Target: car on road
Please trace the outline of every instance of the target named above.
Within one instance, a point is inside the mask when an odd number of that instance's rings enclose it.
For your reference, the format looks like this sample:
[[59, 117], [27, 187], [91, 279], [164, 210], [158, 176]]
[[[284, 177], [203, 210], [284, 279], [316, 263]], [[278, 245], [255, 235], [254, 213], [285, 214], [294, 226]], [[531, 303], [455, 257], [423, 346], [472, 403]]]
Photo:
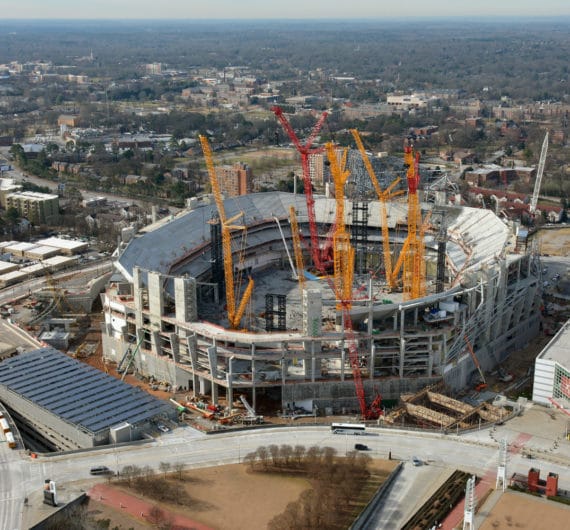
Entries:
[[110, 475], [114, 474], [112, 470], [106, 466], [95, 466], [97, 467], [92, 467], [90, 470], [90, 474], [93, 475]]
[[354, 449], [360, 451], [365, 451], [369, 450], [368, 446], [364, 444], [357, 443], [356, 445], [355, 443]]
[[415, 455], [412, 459], [412, 462], [414, 466], [420, 466], [422, 465], [422, 461], [417, 457]]

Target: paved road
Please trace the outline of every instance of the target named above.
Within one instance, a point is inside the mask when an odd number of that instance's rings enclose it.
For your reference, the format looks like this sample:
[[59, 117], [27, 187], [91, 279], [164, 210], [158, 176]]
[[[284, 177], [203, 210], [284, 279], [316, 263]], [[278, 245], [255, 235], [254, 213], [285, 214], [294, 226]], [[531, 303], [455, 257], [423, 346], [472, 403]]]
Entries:
[[[41, 178], [36, 176], [25, 174], [16, 167], [12, 170], [3, 172], [2, 177], [14, 179], [19, 182], [25, 180], [39, 186], [48, 187], [52, 192], [57, 193], [58, 183], [51, 180]], [[150, 204], [150, 201], [146, 201], [112, 194], [101, 191], [81, 190], [80, 191], [83, 198], [88, 199], [100, 197], [105, 197], [111, 201], [119, 201], [128, 203], [141, 205]], [[0, 148], [0, 156], [7, 158], [9, 148]], [[13, 166], [14, 162], [7, 162]]]
[[[502, 436], [515, 447], [509, 457], [508, 476], [514, 472], [527, 473], [530, 462], [522, 456], [519, 445], [521, 424], [516, 422], [513, 427], [504, 426], [495, 431], [484, 430], [463, 436], [369, 429], [368, 436], [333, 435], [327, 427], [276, 428], [211, 435], [206, 435], [189, 427], [179, 428], [144, 446], [118, 448], [110, 447], [100, 450], [33, 459], [21, 458], [2, 462], [0, 466], [0, 497], [4, 505], [0, 511], [10, 514], [1, 528], [19, 528], [20, 521], [17, 517], [22, 509], [23, 498], [41, 488], [44, 478], [51, 478], [70, 493], [76, 483], [92, 479], [88, 470], [95, 465], [105, 465], [116, 471], [127, 465], [148, 466], [158, 470], [159, 462], [182, 463], [189, 468], [207, 467], [242, 461], [245, 455], [263, 445], [278, 444], [332, 446], [340, 455], [352, 449], [355, 441], [365, 442], [371, 449], [370, 456], [385, 459], [391, 450], [392, 457], [405, 461], [404, 469], [383, 508], [377, 514], [373, 528], [395, 528], [402, 524], [427, 497], [450, 469], [457, 468], [480, 475], [493, 473], [497, 463], [498, 444], [491, 436]], [[525, 443], [538, 450], [545, 450], [544, 455], [538, 454], [532, 464], [546, 471], [559, 473], [561, 488], [570, 489], [570, 472], [567, 464], [570, 460], [570, 444], [559, 445], [554, 453], [556, 457], [566, 459], [556, 463], [546, 458], [554, 454], [548, 449], [553, 444], [549, 433], [542, 437], [538, 434], [525, 436]], [[414, 455], [426, 461], [428, 465], [415, 467], [409, 463]], [[532, 416], [528, 421], [535, 421], [536, 417]]]

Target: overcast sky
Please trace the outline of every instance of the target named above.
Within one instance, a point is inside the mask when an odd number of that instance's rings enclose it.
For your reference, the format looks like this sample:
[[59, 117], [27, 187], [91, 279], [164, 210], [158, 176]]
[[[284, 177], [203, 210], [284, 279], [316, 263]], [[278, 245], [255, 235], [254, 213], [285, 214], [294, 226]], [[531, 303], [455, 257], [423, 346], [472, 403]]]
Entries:
[[330, 18], [380, 18], [467, 16], [536, 16], [553, 17], [570, 14], [570, 0], [406, 0], [402, 2], [390, 0], [202, 0], [0, 0], [0, 19], [148, 19], [207, 19]]

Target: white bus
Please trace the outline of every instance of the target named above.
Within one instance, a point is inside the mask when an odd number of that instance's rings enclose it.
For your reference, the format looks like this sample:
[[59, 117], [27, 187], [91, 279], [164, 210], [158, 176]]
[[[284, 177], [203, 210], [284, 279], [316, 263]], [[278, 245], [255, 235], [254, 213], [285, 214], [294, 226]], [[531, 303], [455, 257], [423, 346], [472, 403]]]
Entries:
[[352, 434], [356, 435], [365, 434], [366, 428], [365, 424], [340, 423], [331, 423], [331, 430], [333, 434]]

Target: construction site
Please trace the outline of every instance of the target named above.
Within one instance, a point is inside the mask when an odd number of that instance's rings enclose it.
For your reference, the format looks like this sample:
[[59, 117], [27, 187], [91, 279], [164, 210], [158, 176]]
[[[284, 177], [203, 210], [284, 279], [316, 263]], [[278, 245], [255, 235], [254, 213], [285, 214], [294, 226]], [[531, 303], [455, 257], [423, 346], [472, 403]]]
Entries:
[[[335, 145], [311, 146], [325, 116], [318, 121], [308, 139], [302, 144], [278, 107], [275, 112], [300, 154], [305, 193], [266, 192], [223, 199], [216, 171], [216, 163], [206, 137], [200, 138], [212, 189], [212, 198], [193, 201], [185, 212], [147, 227], [119, 250], [115, 265], [117, 272], [102, 297], [103, 307], [102, 342], [104, 360], [119, 371], [158, 381], [187, 396], [183, 408], [189, 403], [211, 415], [231, 416], [233, 403], [245, 404], [247, 422], [262, 421], [261, 413], [295, 416], [359, 415], [362, 419], [377, 419], [403, 395], [418, 393], [430, 385], [443, 384], [447, 395], [486, 387], [485, 377], [539, 333], [542, 286], [539, 257], [519, 237], [518, 225], [501, 220], [492, 211], [459, 206], [444, 188], [427, 203], [421, 187], [420, 157], [407, 142], [400, 177], [378, 179], [357, 131], [352, 131], [356, 150]], [[323, 155], [331, 181], [322, 194], [313, 193], [311, 181], [312, 159]], [[456, 407], [462, 427], [472, 421], [496, 421], [496, 411], [480, 408], [474, 415]], [[424, 424], [442, 426], [442, 419], [430, 418], [408, 405], [407, 414]], [[504, 381], [512, 376], [498, 371]]]

